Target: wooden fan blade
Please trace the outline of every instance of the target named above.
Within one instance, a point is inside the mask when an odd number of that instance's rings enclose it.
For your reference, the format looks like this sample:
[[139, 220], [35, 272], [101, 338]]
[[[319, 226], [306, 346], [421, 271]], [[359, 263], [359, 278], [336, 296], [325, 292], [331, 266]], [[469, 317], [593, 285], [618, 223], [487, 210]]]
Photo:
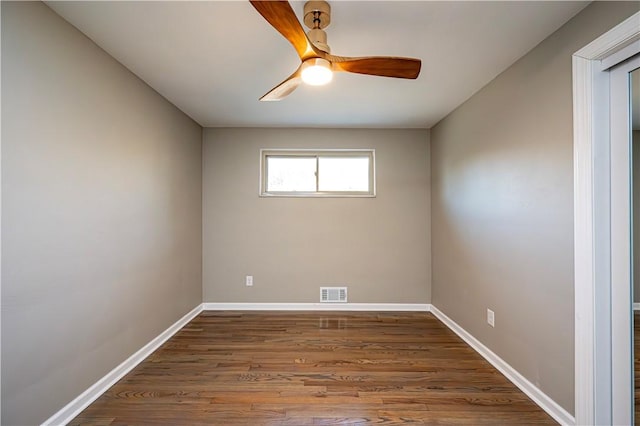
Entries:
[[250, 2], [259, 13], [279, 32], [293, 45], [302, 61], [309, 58], [318, 56], [318, 51], [309, 40], [304, 30], [290, 5], [287, 1], [260, 1], [250, 0]]
[[416, 79], [420, 73], [421, 65], [421, 60], [412, 58], [394, 57], [362, 57], [358, 58], [342, 57], [327, 55], [326, 59], [332, 62], [332, 67], [334, 71], [341, 71], [362, 74], [400, 78], [411, 79]]
[[260, 101], [278, 101], [286, 97], [298, 87], [301, 83], [301, 66], [295, 72], [286, 79], [260, 98]]

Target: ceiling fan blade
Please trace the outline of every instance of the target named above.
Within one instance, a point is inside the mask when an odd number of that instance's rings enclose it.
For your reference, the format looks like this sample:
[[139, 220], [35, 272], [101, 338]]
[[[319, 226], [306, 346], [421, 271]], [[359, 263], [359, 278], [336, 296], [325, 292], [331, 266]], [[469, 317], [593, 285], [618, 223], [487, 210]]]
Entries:
[[362, 74], [400, 78], [411, 79], [416, 79], [420, 73], [421, 65], [421, 60], [412, 58], [396, 57], [365, 57], [355, 58], [327, 55], [326, 59], [332, 62], [333, 71], [341, 71]]
[[302, 61], [303, 60], [318, 56], [317, 50], [309, 40], [288, 1], [262, 1], [250, 0], [250, 2], [259, 13], [279, 32], [293, 45]]
[[299, 67], [295, 72], [282, 82], [268, 92], [259, 99], [261, 101], [277, 101], [281, 100], [287, 96], [297, 88], [301, 83], [301, 79], [300, 75], [301, 67]]

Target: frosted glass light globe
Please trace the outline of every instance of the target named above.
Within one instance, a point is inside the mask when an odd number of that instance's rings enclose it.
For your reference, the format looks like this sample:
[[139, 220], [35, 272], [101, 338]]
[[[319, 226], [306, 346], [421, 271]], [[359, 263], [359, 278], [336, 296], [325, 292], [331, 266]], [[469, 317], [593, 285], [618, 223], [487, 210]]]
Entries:
[[307, 84], [316, 86], [328, 84], [332, 79], [333, 74], [331, 70], [331, 65], [329, 61], [319, 58], [313, 58], [305, 61], [302, 66], [301, 77], [303, 81]]

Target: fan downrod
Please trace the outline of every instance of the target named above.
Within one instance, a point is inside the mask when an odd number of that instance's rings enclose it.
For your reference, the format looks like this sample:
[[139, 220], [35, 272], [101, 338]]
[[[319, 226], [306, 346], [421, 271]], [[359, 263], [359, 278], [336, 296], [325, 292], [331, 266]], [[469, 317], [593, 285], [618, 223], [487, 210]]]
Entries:
[[330, 48], [327, 43], [327, 36], [324, 30], [330, 23], [330, 19], [331, 9], [329, 4], [323, 0], [312, 0], [304, 4], [304, 24], [311, 29], [307, 33], [308, 38], [316, 47], [325, 52], [330, 53]]
[[304, 22], [307, 27], [312, 30], [315, 29], [324, 29], [330, 24], [331, 18], [331, 7], [325, 0], [313, 0], [305, 3], [304, 8]]

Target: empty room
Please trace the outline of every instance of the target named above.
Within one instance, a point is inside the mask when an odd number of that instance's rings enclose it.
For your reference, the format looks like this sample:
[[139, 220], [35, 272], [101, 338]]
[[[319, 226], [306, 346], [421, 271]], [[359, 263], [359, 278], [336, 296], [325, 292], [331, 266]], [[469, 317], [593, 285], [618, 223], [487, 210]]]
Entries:
[[634, 296], [633, 270], [640, 271], [640, 237], [633, 224], [637, 174], [632, 140], [640, 132], [640, 1], [312, 1], [308, 2], [234, 1], [1, 1], [1, 19], [1, 300], [1, 425], [164, 425], [567, 424], [633, 424], [640, 402], [634, 379], [634, 308], [640, 311], [640, 294]]

